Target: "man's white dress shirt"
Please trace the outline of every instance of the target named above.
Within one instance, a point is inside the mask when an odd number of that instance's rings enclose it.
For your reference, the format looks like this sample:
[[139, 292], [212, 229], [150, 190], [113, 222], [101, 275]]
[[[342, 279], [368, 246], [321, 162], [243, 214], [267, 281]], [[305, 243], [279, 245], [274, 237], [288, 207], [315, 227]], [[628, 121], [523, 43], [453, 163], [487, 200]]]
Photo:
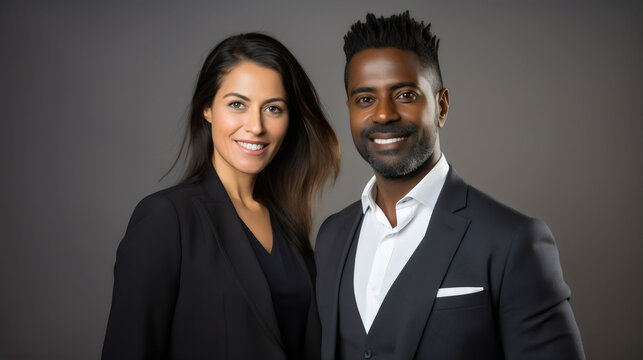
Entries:
[[425, 177], [396, 204], [397, 227], [392, 228], [384, 213], [375, 202], [377, 190], [374, 176], [367, 184], [362, 194], [361, 199], [364, 217], [357, 245], [354, 274], [354, 289], [358, 310], [367, 333], [368, 332], [387, 293], [405, 265], [424, 237], [434, 208], [449, 171], [449, 166], [443, 154], [438, 162]]

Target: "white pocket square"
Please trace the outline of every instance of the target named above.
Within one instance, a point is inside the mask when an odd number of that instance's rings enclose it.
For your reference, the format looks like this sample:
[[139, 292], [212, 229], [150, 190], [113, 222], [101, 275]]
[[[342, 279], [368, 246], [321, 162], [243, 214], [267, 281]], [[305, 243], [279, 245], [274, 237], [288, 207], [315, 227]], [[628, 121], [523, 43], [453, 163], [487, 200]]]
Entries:
[[440, 288], [437, 293], [436, 298], [445, 297], [456, 296], [470, 294], [479, 292], [483, 291], [484, 287], [453, 287], [449, 288]]

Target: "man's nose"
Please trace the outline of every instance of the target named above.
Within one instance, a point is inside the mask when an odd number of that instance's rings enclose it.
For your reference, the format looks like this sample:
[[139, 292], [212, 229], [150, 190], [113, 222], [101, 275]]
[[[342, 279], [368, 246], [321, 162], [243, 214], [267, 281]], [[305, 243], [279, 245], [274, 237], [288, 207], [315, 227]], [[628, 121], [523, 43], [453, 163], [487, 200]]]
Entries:
[[378, 123], [385, 124], [390, 122], [399, 120], [400, 117], [395, 104], [392, 100], [388, 99], [378, 101], [375, 114], [373, 121]]

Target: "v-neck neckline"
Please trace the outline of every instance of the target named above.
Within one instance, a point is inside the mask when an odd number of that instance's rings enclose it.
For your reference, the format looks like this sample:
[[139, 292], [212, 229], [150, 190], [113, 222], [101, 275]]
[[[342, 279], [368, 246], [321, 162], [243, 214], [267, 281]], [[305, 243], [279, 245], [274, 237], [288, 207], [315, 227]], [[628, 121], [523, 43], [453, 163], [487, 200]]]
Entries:
[[274, 220], [269, 210], [270, 223], [272, 236], [272, 246], [270, 250], [266, 249], [252, 231], [246, 224], [241, 217], [237, 215], [245, 230], [248, 236], [250, 242], [252, 243], [253, 247], [259, 246], [263, 252], [269, 257], [273, 255], [276, 249], [277, 239], [276, 232], [275, 234]]

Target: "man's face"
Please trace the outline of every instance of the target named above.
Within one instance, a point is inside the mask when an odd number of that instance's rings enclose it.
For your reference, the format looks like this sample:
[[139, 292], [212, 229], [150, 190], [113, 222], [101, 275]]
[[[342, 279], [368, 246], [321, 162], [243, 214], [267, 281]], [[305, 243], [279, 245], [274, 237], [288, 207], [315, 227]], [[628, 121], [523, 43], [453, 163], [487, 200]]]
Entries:
[[434, 95], [431, 80], [431, 70], [422, 68], [419, 57], [414, 52], [391, 48], [380, 48], [361, 51], [353, 56], [348, 66], [347, 79], [348, 105], [352, 136], [358, 151], [377, 173], [387, 178], [399, 178], [413, 173], [433, 157], [439, 158], [438, 127], [443, 127], [448, 107], [448, 92], [444, 90]]

